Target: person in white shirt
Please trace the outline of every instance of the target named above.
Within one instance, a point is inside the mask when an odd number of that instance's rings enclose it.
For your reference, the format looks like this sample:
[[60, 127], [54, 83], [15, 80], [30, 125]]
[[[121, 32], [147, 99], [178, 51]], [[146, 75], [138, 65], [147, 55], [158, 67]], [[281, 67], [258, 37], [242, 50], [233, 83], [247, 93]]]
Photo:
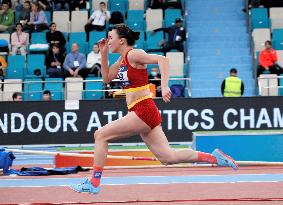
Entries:
[[12, 55], [16, 55], [18, 51], [19, 49], [21, 54], [22, 55], [26, 55], [26, 48], [29, 42], [29, 34], [24, 32], [22, 32], [23, 27], [21, 23], [17, 23], [16, 26], [16, 30], [13, 34], [12, 32], [11, 38], [12, 54]]
[[93, 30], [102, 31], [104, 30], [106, 26], [105, 21], [108, 21], [110, 18], [110, 13], [107, 9], [106, 7], [106, 3], [104, 2], [100, 2], [99, 7], [100, 8], [99, 10], [95, 10], [90, 17], [86, 25], [85, 26], [85, 31], [88, 33]]
[[99, 48], [97, 43], [96, 42], [93, 46], [93, 50], [88, 54], [87, 58], [87, 62], [86, 66], [89, 70], [89, 74], [93, 74], [96, 77], [101, 77], [101, 56]]

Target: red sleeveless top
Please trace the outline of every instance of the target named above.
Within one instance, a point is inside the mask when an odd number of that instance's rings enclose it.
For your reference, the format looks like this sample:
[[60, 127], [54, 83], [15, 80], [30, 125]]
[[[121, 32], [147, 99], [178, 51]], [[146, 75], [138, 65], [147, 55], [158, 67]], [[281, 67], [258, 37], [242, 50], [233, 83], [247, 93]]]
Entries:
[[148, 74], [147, 69], [137, 69], [132, 67], [128, 61], [128, 60], [127, 56], [130, 50], [126, 53], [126, 54], [120, 65], [119, 72], [117, 77], [120, 79], [123, 89], [134, 88], [147, 85], [148, 83]]

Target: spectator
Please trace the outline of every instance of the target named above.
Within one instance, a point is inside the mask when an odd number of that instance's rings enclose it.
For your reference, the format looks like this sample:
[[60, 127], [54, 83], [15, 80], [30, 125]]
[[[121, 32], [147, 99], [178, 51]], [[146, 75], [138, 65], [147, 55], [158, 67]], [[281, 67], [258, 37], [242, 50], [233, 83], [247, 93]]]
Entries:
[[148, 7], [152, 9], [161, 9], [162, 7], [162, 0], [148, 0]]
[[[24, 27], [30, 19], [31, 5], [30, 1], [25, 1], [22, 8], [18, 11], [19, 13], [19, 15], [16, 19], [16, 23], [21, 23], [22, 25], [22, 27]], [[9, 33], [13, 33], [16, 29], [16, 27], [17, 26], [13, 25], [8, 28]]]
[[239, 97], [243, 95], [244, 91], [244, 85], [241, 79], [237, 77], [237, 70], [234, 68], [233, 67], [230, 71], [230, 76], [225, 79], [222, 83], [221, 88], [222, 95], [225, 97]]
[[44, 11], [41, 10], [41, 8], [38, 3], [33, 2], [31, 5], [30, 21], [28, 22], [26, 27], [24, 27], [24, 29], [26, 28], [31, 32], [35, 31], [38, 32], [42, 31], [46, 29], [48, 29], [48, 23], [47, 18], [44, 12]]
[[276, 63], [278, 58], [277, 57], [277, 53], [272, 47], [271, 41], [266, 41], [265, 44], [265, 49], [260, 52], [259, 59], [259, 64], [257, 72], [257, 77], [265, 71], [269, 71], [272, 74], [278, 74], [278, 71], [275, 63]]
[[42, 9], [43, 10], [47, 11], [52, 10], [52, 4], [51, 0], [39, 0], [37, 1], [39, 5]]
[[6, 3], [7, 5], [8, 3], [9, 8], [12, 8], [12, 1], [10, 0], [1, 0], [0, 3], [1, 1], [1, 5], [0, 6], [1, 6]]
[[4, 78], [5, 76], [5, 70], [7, 67], [7, 63], [4, 57], [0, 55], [0, 78]]
[[88, 74], [94, 74], [94, 76], [99, 77], [97, 76], [101, 77], [101, 56], [99, 48], [97, 43], [96, 42], [93, 46], [93, 50], [88, 54], [87, 59], [87, 67], [89, 70]]
[[0, 12], [0, 32], [4, 32], [8, 30], [9, 27], [13, 25], [14, 21], [14, 14], [12, 10], [11, 8], [10, 10], [8, 3], [3, 3], [2, 6], [2, 10]]
[[105, 22], [109, 20], [110, 18], [110, 12], [108, 11], [107, 10], [105, 2], [100, 2], [99, 7], [100, 8], [99, 10], [95, 10], [91, 16], [90, 17], [86, 25], [85, 26], [85, 31], [88, 33], [93, 30], [102, 31], [104, 30], [106, 26]]
[[49, 26], [49, 30], [46, 34], [46, 40], [50, 45], [55, 44], [57, 44], [59, 47], [61, 52], [64, 53], [65, 53], [65, 50], [66, 40], [62, 32], [57, 30], [56, 29], [56, 23], [52, 22]]
[[66, 75], [65, 73], [66, 78], [67, 77], [72, 77], [70, 76], [76, 77], [80, 76], [79, 75], [84, 78], [87, 77], [87, 72], [88, 72], [86, 68], [86, 60], [84, 54], [80, 53], [79, 52], [79, 47], [77, 43], [73, 43], [72, 46], [72, 50], [66, 57], [64, 61], [63, 67], [64, 67]]
[[72, 0], [71, 3], [71, 10], [75, 10], [86, 9], [86, 0]]
[[13, 34], [12, 32], [11, 38], [12, 54], [12, 55], [16, 55], [18, 52], [19, 50], [21, 55], [26, 55], [26, 50], [29, 40], [29, 34], [22, 31], [23, 27], [21, 23], [17, 23], [16, 26], [16, 30]]
[[65, 10], [65, 11], [69, 11], [70, 9], [70, 5], [69, 1], [65, 0], [54, 0], [55, 8], [56, 11]]
[[155, 32], [163, 30], [163, 31], [168, 33], [168, 40], [166, 43], [165, 41], [163, 42], [162, 43], [163, 52], [165, 53], [171, 50], [172, 49], [176, 49], [181, 52], [185, 51], [184, 50], [183, 42], [186, 41], [186, 29], [182, 26], [183, 22], [181, 18], [177, 18], [175, 21], [175, 25], [166, 28], [162, 28], [156, 29], [152, 31], [152, 35], [154, 35]]
[[50, 51], [49, 52], [45, 60], [45, 64], [47, 69], [47, 73], [49, 76], [50, 77], [56, 77], [60, 78], [64, 77], [64, 71], [63, 66], [64, 60], [64, 56], [60, 51], [59, 47], [57, 44], [53, 44]]
[[43, 101], [51, 101], [51, 92], [48, 90], [44, 90], [43, 93], [43, 97], [42, 95]]
[[14, 92], [12, 96], [12, 100], [15, 102], [21, 102], [22, 100], [22, 94], [19, 92]]
[[153, 67], [151, 70], [151, 72], [148, 78], [149, 78], [149, 83], [151, 83], [155, 85], [156, 89], [156, 97], [162, 97], [161, 90], [161, 74], [159, 72], [157, 67]]
[[23, 4], [19, 1], [21, 0], [14, 0], [12, 5], [12, 9], [16, 11], [21, 11], [23, 7]]

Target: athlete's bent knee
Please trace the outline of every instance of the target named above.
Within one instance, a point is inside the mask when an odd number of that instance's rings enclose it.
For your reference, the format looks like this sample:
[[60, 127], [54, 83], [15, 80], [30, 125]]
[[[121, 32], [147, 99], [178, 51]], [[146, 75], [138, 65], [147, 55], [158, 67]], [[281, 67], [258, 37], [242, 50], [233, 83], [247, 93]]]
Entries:
[[104, 141], [105, 139], [104, 134], [103, 136], [103, 132], [98, 129], [98, 130], [95, 131], [94, 136], [95, 141], [102, 141], [100, 140]]

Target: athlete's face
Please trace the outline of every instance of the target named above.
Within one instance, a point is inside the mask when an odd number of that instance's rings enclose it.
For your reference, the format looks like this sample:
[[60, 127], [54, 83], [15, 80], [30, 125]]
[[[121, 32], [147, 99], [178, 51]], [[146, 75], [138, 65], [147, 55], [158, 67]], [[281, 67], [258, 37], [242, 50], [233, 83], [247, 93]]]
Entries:
[[108, 44], [111, 52], [113, 53], [118, 52], [118, 51], [120, 47], [123, 43], [123, 40], [120, 38], [119, 37], [116, 31], [116, 29], [115, 31], [114, 29], [110, 31], [108, 37]]

